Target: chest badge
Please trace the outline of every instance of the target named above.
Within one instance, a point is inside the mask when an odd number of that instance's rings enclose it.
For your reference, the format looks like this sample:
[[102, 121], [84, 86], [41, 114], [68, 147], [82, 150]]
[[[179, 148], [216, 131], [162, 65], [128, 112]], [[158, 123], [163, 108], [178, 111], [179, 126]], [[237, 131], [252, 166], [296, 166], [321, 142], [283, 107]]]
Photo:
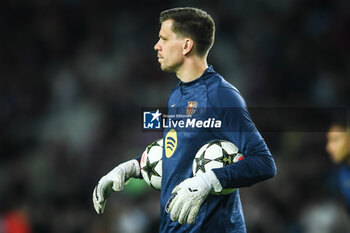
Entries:
[[189, 116], [191, 116], [196, 112], [198, 104], [198, 102], [194, 101], [188, 101], [188, 105], [186, 110], [186, 114]]
[[173, 129], [172, 129], [166, 134], [165, 139], [165, 146], [164, 144], [165, 150], [165, 154], [167, 158], [170, 158], [174, 153], [177, 147], [177, 132]]

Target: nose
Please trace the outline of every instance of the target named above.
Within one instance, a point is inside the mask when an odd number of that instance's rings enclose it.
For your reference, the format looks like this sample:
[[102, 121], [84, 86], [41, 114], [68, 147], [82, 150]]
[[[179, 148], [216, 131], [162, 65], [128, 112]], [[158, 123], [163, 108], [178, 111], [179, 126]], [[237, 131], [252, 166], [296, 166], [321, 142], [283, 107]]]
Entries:
[[160, 50], [159, 41], [157, 41], [157, 42], [154, 46], [154, 50], [159, 51]]

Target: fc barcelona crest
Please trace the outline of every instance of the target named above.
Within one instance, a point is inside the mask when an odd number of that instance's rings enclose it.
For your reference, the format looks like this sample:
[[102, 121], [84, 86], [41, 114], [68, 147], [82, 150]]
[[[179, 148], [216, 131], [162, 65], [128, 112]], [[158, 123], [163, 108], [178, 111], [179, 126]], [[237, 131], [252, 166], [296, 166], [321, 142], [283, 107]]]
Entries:
[[187, 115], [192, 116], [195, 112], [197, 110], [198, 102], [194, 101], [188, 101], [188, 106], [186, 112]]

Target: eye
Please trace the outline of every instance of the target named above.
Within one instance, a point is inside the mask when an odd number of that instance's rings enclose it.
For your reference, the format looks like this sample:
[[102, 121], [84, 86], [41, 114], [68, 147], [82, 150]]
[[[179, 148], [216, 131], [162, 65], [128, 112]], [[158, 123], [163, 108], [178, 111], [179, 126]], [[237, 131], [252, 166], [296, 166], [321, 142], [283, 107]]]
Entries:
[[168, 39], [163, 36], [159, 36], [160, 39], [164, 41], [165, 41], [167, 40]]

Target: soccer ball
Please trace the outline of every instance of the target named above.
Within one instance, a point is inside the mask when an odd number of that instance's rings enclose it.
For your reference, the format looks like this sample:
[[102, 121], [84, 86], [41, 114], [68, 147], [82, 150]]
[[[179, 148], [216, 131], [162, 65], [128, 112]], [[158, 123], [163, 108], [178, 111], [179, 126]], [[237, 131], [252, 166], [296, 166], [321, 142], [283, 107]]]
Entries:
[[159, 139], [148, 145], [142, 155], [140, 164], [142, 177], [148, 185], [155, 189], [160, 190], [161, 190], [162, 165], [163, 140], [164, 139]]
[[[233, 163], [237, 162], [245, 158], [240, 152], [236, 145], [231, 142], [223, 140], [216, 140], [202, 146], [197, 152], [193, 161], [193, 176], [211, 170], [215, 168], [221, 168]], [[221, 191], [221, 192], [217, 193], [212, 192], [212, 194], [228, 194], [233, 192], [237, 189], [233, 188], [228, 188]]]

